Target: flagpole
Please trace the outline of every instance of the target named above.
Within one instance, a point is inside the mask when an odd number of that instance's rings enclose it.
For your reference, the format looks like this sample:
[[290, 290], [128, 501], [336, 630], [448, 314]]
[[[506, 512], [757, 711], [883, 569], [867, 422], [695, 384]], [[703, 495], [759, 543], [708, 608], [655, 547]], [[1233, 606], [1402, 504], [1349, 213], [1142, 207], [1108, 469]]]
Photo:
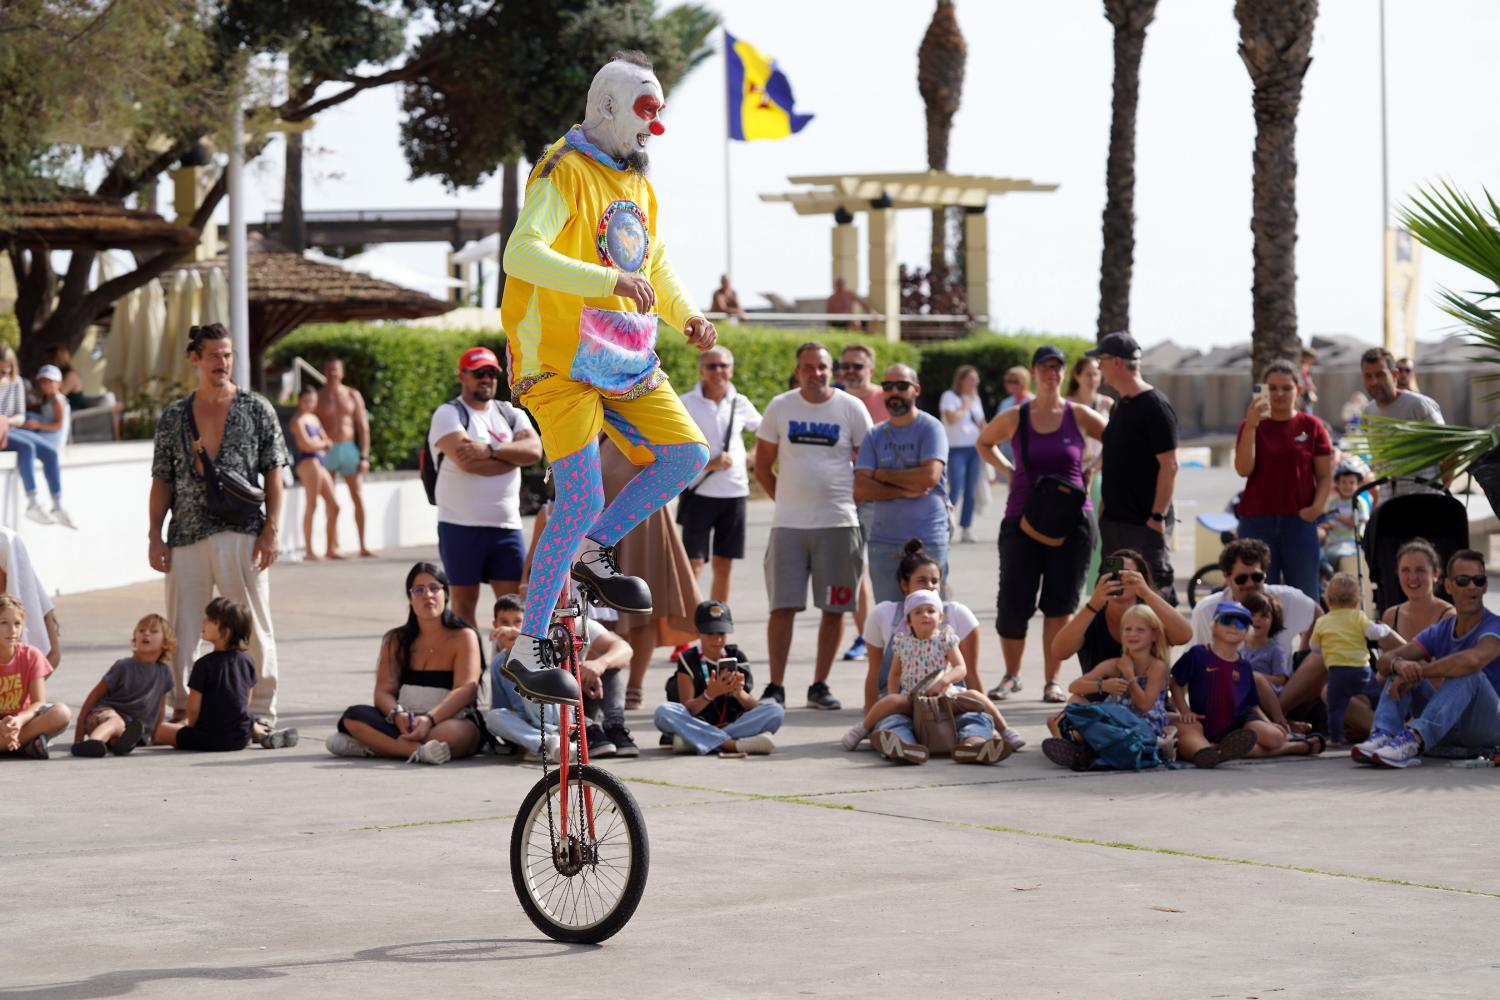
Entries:
[[725, 274], [734, 282], [732, 250], [731, 168], [730, 155], [731, 142], [730, 133], [730, 108], [728, 90], [730, 80], [728, 35], [725, 30], [723, 46], [726, 94], [724, 131], [724, 205], [725, 227]]

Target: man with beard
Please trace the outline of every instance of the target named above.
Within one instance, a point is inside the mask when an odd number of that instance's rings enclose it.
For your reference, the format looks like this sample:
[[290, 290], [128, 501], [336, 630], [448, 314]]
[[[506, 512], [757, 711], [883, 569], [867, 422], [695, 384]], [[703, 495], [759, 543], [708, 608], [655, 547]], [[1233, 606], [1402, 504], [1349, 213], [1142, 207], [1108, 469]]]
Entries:
[[[1400, 388], [1397, 383], [1397, 364], [1391, 352], [1381, 348], [1371, 348], [1361, 355], [1361, 372], [1364, 388], [1371, 401], [1364, 409], [1364, 417], [1378, 417], [1390, 419], [1421, 421], [1439, 424], [1445, 423], [1441, 410], [1436, 401], [1416, 391]], [[1436, 488], [1416, 483], [1394, 481], [1382, 491], [1384, 500], [1401, 493], [1424, 492], [1437, 492]], [[1442, 475], [1439, 466], [1433, 465], [1413, 474], [1419, 479], [1436, 480]]]
[[915, 408], [920, 389], [916, 371], [903, 364], [892, 364], [886, 369], [880, 386], [889, 418], [874, 427], [860, 448], [855, 470], [854, 491], [856, 502], [869, 502], [873, 513], [868, 545], [868, 566], [876, 602], [900, 601], [903, 597], [896, 573], [908, 540], [919, 539], [925, 553], [940, 562], [946, 578], [949, 541], [949, 524], [945, 474], [948, 456], [947, 436], [940, 420]]
[[464, 621], [474, 625], [480, 585], [488, 581], [496, 597], [518, 592], [525, 552], [520, 507], [521, 468], [540, 460], [543, 445], [524, 416], [508, 403], [494, 399], [502, 369], [493, 351], [478, 345], [464, 352], [459, 361], [460, 396], [439, 406], [431, 417], [428, 442], [437, 458], [436, 498], [440, 557], [449, 579], [452, 609]]
[[[663, 133], [664, 94], [648, 60], [639, 52], [622, 52], [599, 70], [591, 84], [583, 120], [542, 154], [528, 180], [524, 206], [502, 259], [507, 276], [501, 306], [513, 396], [536, 418], [555, 489], [554, 509], [536, 544], [524, 617], [526, 631], [518, 637], [503, 671], [525, 696], [544, 701], [568, 701], [578, 696], [577, 682], [555, 664], [547, 627], [567, 576], [589, 585], [603, 603], [626, 614], [650, 614], [653, 596], [643, 580], [620, 573], [614, 547], [624, 535], [696, 479], [709, 459], [706, 439], [667, 382], [656, 355], [657, 311], [700, 351], [713, 347], [717, 334], [677, 278], [657, 237], [658, 200], [646, 177], [648, 140]], [[598, 440], [602, 429], [642, 471], [605, 507]]]

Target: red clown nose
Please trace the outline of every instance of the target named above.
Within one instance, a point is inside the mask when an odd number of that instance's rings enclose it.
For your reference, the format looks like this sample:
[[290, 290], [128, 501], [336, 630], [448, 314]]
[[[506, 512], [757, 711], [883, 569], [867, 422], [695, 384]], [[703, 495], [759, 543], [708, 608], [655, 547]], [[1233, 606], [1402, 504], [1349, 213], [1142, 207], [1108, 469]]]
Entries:
[[661, 121], [655, 120], [650, 123], [649, 128], [650, 133], [655, 136], [660, 136], [664, 133], [665, 128]]

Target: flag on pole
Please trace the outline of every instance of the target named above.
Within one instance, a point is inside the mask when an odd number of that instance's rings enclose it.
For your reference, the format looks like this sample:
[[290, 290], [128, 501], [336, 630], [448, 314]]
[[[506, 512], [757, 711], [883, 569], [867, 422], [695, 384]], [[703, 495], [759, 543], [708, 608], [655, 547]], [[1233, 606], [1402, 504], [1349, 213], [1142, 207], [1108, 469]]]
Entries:
[[773, 60], [745, 41], [739, 40], [725, 31], [724, 35], [728, 98], [728, 138], [743, 141], [783, 138], [798, 132], [814, 117], [810, 114], [797, 114], [794, 109], [794, 99], [789, 81]]

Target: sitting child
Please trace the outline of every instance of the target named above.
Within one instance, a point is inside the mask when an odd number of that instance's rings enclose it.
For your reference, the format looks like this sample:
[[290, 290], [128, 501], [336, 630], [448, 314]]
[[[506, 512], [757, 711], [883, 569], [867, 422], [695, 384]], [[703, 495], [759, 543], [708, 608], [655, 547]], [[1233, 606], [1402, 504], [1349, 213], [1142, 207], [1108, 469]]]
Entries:
[[71, 754], [82, 757], [102, 757], [111, 752], [117, 755], [129, 754], [137, 745], [150, 744], [165, 713], [165, 703], [172, 687], [171, 660], [176, 648], [174, 632], [165, 618], [157, 614], [148, 614], [137, 623], [131, 638], [132, 655], [116, 661], [90, 692], [79, 713], [79, 720]]
[[20, 641], [26, 614], [18, 598], [9, 594], [0, 594], [0, 753], [46, 760], [49, 755], [48, 742], [66, 729], [72, 713], [61, 703], [46, 703], [44, 679], [53, 672], [53, 667], [39, 649]]
[[[966, 677], [967, 668], [958, 649], [958, 639], [944, 619], [941, 597], [933, 590], [915, 590], [907, 595], [903, 607], [906, 622], [891, 639], [893, 654], [887, 689], [891, 692], [875, 702], [862, 720], [847, 732], [841, 742], [845, 750], [853, 750], [873, 731], [880, 720], [895, 715], [910, 715], [912, 710], [911, 695], [941, 696]], [[997, 760], [1024, 746], [1025, 741], [1017, 731], [1009, 727], [991, 700], [981, 692], [963, 690], [964, 710], [984, 712], [992, 717], [1004, 747]]]
[[1360, 470], [1349, 464], [1341, 464], [1334, 473], [1334, 490], [1329, 498], [1324, 515], [1319, 520], [1319, 533], [1321, 537], [1322, 561], [1327, 572], [1337, 571], [1339, 559], [1357, 556], [1360, 535], [1369, 517], [1369, 501], [1363, 494], [1355, 496], [1363, 478]]
[[547, 760], [558, 761], [558, 706], [551, 704], [543, 706], [522, 697], [513, 683], [503, 675], [502, 668], [523, 624], [524, 605], [517, 595], [505, 594], [495, 600], [490, 637], [496, 651], [490, 667], [491, 710], [484, 715], [485, 725], [491, 735], [502, 743], [522, 747], [525, 762], [540, 762], [544, 746]]
[[1252, 627], [1241, 655], [1256, 673], [1264, 675], [1278, 691], [1290, 678], [1292, 671], [1291, 662], [1286, 650], [1276, 638], [1284, 630], [1283, 613], [1279, 599], [1272, 593], [1265, 591], [1252, 591], [1243, 602], [1252, 617]]
[[1351, 698], [1364, 693], [1374, 707], [1379, 702], [1380, 686], [1374, 679], [1366, 640], [1377, 641], [1384, 650], [1396, 649], [1405, 644], [1405, 640], [1387, 625], [1371, 621], [1359, 608], [1359, 589], [1357, 580], [1348, 573], [1337, 573], [1326, 586], [1324, 595], [1329, 611], [1318, 619], [1312, 631], [1310, 648], [1321, 653], [1328, 670], [1326, 694], [1328, 721], [1328, 746], [1341, 748], [1346, 746], [1344, 729], [1345, 715]]
[[[1167, 735], [1170, 725], [1166, 699], [1168, 672], [1166, 661], [1168, 648], [1161, 621], [1149, 606], [1140, 603], [1127, 609], [1120, 620], [1122, 656], [1103, 661], [1069, 685], [1070, 704], [1086, 704], [1098, 699], [1130, 709], [1149, 724], [1159, 740]], [[1096, 755], [1083, 743], [1063, 738], [1058, 724], [1062, 717], [1060, 712], [1047, 721], [1053, 737], [1043, 742], [1043, 752], [1052, 762], [1077, 770], [1088, 769]]]
[[211, 644], [214, 650], [195, 661], [189, 677], [189, 695], [186, 724], [162, 723], [157, 728], [158, 740], [179, 749], [216, 752], [243, 750], [253, 738], [266, 750], [297, 745], [297, 729], [269, 730], [254, 719], [248, 710], [256, 673], [255, 663], [244, 650], [250, 634], [250, 618], [247, 608], [222, 596], [211, 601], [205, 610], [200, 637]]
[[772, 699], [759, 703], [752, 693], [753, 679], [747, 666], [749, 658], [728, 640], [734, 629], [730, 608], [722, 601], [708, 600], [700, 603], [693, 614], [698, 643], [680, 652], [676, 673], [668, 681], [667, 700], [654, 713], [655, 726], [671, 740], [674, 752], [706, 754], [717, 750], [722, 755], [769, 754], [776, 748], [773, 736], [784, 720], [784, 707]]

